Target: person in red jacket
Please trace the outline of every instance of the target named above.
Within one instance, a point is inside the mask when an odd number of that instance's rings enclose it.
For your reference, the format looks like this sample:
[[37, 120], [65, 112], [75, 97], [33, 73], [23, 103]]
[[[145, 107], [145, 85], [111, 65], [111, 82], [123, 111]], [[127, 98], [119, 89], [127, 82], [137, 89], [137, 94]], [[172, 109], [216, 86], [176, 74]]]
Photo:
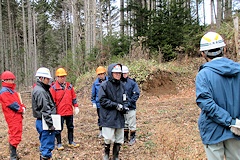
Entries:
[[[64, 121], [66, 121], [66, 124], [68, 132], [68, 139], [69, 143], [68, 146], [71, 147], [79, 147], [79, 144], [76, 144], [73, 140], [73, 133], [74, 129], [73, 120], [73, 113], [74, 111], [75, 115], [79, 113], [79, 109], [78, 106], [75, 92], [73, 87], [70, 83], [66, 81], [67, 72], [62, 68], [58, 68], [56, 71], [56, 82], [51, 86], [50, 91], [51, 93], [57, 108], [57, 114], [60, 114], [61, 116], [62, 130], [63, 128]], [[64, 150], [64, 148], [61, 141], [61, 131], [58, 133], [56, 133], [57, 145], [57, 149], [60, 150]]]
[[0, 91], [0, 102], [2, 106], [2, 110], [6, 121], [8, 126], [9, 141], [10, 155], [10, 160], [17, 160], [18, 158], [16, 149], [22, 138], [22, 127], [23, 115], [21, 115], [25, 113], [25, 106], [22, 102], [21, 97], [20, 99], [20, 94], [15, 91], [16, 83], [15, 85], [14, 81], [16, 78], [14, 74], [10, 71], [6, 71], [1, 74], [2, 87]]

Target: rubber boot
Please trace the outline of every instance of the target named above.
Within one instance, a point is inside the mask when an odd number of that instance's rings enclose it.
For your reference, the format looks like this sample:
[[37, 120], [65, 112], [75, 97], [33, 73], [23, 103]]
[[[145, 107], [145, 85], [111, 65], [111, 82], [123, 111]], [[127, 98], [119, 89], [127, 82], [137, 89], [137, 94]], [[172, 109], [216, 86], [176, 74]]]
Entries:
[[129, 131], [130, 130], [126, 129], [124, 131], [124, 143], [128, 142], [129, 140]]
[[73, 141], [73, 129], [68, 129], [68, 139], [70, 145]]
[[57, 144], [61, 144], [61, 133], [55, 135], [57, 142]]
[[131, 131], [130, 134], [130, 139], [129, 144], [130, 146], [135, 144], [136, 142], [136, 131]]
[[98, 138], [102, 138], [103, 137], [102, 134], [102, 127], [99, 127], [99, 133]]
[[119, 158], [118, 158], [121, 144], [117, 143], [114, 143], [113, 150], [113, 160], [119, 160]]
[[104, 148], [105, 148], [103, 160], [109, 160], [109, 158], [110, 148], [111, 144], [104, 144]]
[[16, 147], [15, 147], [10, 144], [9, 143], [10, 153], [10, 160], [18, 160], [16, 149]]

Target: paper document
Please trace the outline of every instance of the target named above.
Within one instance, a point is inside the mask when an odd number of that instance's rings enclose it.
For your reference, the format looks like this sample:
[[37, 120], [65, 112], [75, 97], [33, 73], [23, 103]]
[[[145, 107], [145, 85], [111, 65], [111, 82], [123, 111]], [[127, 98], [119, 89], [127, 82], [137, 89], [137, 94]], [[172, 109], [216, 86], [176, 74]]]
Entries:
[[[53, 121], [53, 125], [55, 128], [55, 130], [61, 130], [61, 116], [57, 114], [52, 114], [51, 116]], [[47, 126], [46, 122], [43, 117], [42, 115], [42, 124], [43, 130], [49, 130], [48, 126]]]

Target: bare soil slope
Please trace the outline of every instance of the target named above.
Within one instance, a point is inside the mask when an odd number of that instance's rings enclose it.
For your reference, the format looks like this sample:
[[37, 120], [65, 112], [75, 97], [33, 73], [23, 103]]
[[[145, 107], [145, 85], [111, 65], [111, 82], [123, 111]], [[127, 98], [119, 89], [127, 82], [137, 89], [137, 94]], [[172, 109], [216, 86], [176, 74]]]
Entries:
[[[157, 70], [155, 73], [148, 77], [148, 81], [142, 85], [142, 93], [137, 104], [137, 143], [133, 146], [123, 145], [120, 152], [120, 159], [125, 160], [196, 160], [201, 160], [206, 159], [202, 144], [200, 138], [197, 126], [197, 121], [200, 110], [198, 108], [195, 103], [195, 96], [194, 79], [197, 69], [192, 74], [188, 75]], [[70, 160], [74, 159], [79, 160], [98, 160], [102, 159], [103, 153], [103, 139], [98, 139], [97, 114], [95, 109], [91, 107], [90, 98], [90, 91], [85, 96], [81, 95], [84, 92], [79, 92], [78, 99], [80, 106], [80, 113], [74, 118], [75, 126], [75, 141], [80, 144], [80, 148], [71, 149], [67, 147], [66, 126], [65, 126], [62, 137], [65, 150], [63, 151], [53, 150], [53, 159], [60, 160]], [[27, 112], [24, 116], [24, 128], [22, 141], [19, 146], [18, 149], [19, 156], [24, 160], [33, 160], [38, 159], [39, 155], [38, 149], [39, 145], [38, 135], [35, 128], [35, 119], [32, 117], [30, 95], [25, 94], [24, 102], [28, 107]], [[0, 113], [0, 121], [1, 125], [0, 130], [0, 159], [9, 159], [7, 126], [1, 111]]]

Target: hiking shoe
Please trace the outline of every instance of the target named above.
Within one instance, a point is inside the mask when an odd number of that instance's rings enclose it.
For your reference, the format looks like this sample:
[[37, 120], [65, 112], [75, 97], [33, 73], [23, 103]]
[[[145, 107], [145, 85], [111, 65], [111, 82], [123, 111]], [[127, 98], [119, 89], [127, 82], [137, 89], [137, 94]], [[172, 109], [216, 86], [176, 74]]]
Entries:
[[72, 142], [72, 143], [67, 145], [70, 147], [76, 148], [80, 146], [81, 145], [74, 143], [76, 142]]
[[130, 139], [130, 140], [128, 144], [131, 146], [135, 144], [136, 143], [136, 139], [134, 138]]
[[63, 148], [62, 144], [57, 144], [57, 150], [64, 150], [64, 146]]

